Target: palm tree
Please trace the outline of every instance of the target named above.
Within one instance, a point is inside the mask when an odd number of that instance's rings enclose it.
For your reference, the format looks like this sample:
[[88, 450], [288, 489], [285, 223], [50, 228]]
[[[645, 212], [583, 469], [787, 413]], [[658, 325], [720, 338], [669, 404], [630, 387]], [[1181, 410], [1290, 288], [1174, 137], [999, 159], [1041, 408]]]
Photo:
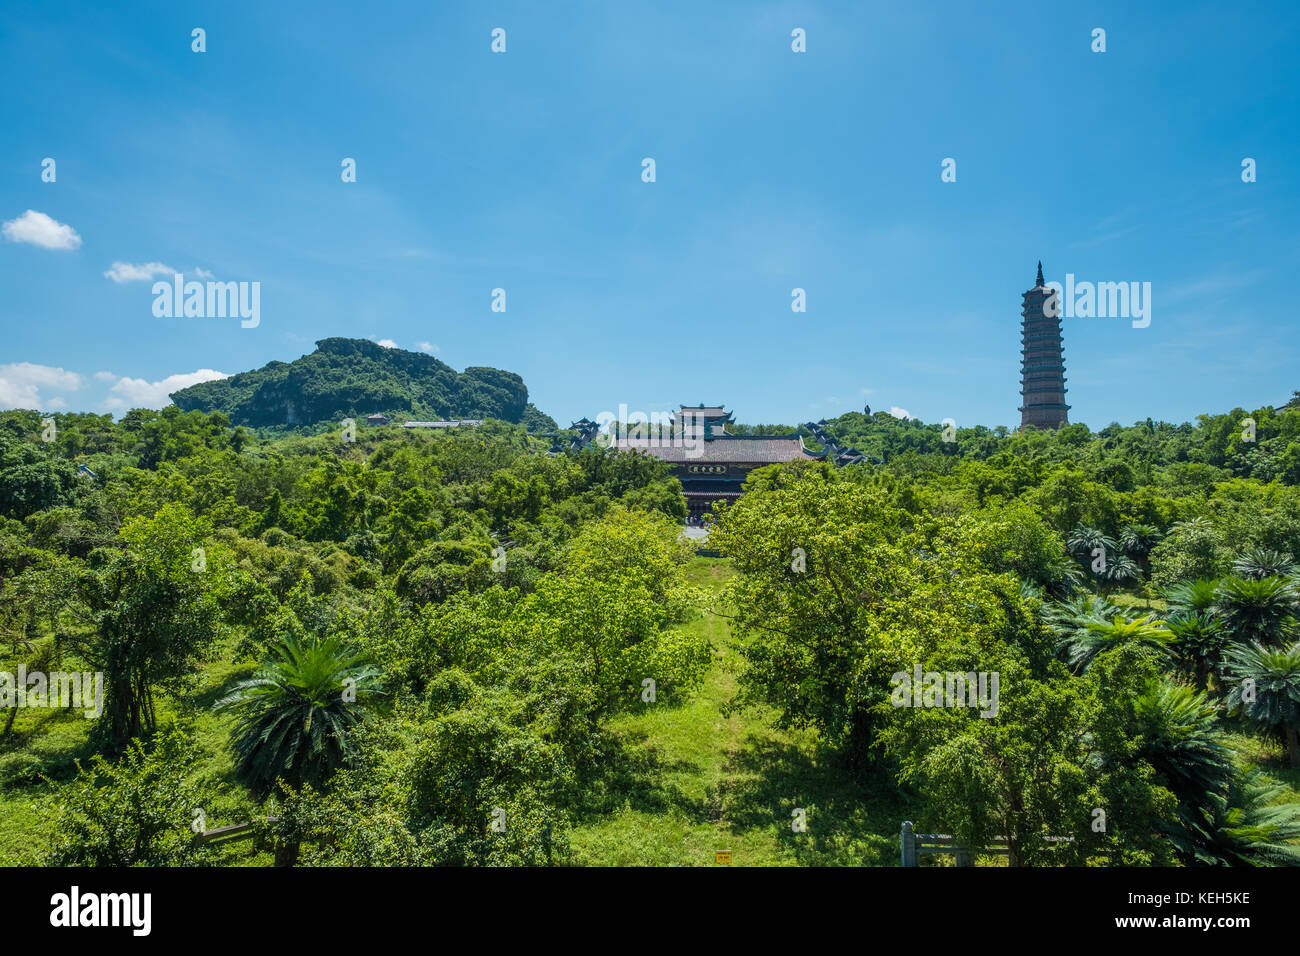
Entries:
[[1217, 706], [1208, 700], [1206, 694], [1190, 687], [1167, 680], [1155, 680], [1135, 702], [1135, 711], [1141, 734], [1138, 754], [1163, 776], [1170, 790], [1185, 804], [1191, 807], [1206, 806], [1214, 795], [1226, 796], [1235, 773], [1231, 754], [1223, 742]]
[[1117, 614], [1109, 622], [1102, 620], [1086, 621], [1083, 629], [1062, 640], [1057, 647], [1072, 666], [1086, 669], [1098, 655], [1124, 644], [1136, 644], [1166, 653], [1174, 636], [1166, 629], [1164, 623], [1148, 615], [1130, 621]]
[[1154, 525], [1142, 523], [1129, 523], [1120, 530], [1119, 543], [1122, 549], [1128, 554], [1139, 560], [1144, 559], [1160, 540], [1162, 535]]
[[1103, 548], [1108, 560], [1110, 555], [1117, 553], [1118, 549], [1116, 542], [1098, 529], [1082, 525], [1077, 525], [1066, 540], [1067, 547], [1071, 553], [1081, 558], [1085, 555], [1091, 555], [1096, 548]]
[[1115, 588], [1138, 579], [1140, 575], [1140, 567], [1129, 557], [1122, 554], [1115, 554], [1107, 559], [1103, 570], [1096, 575], [1102, 583], [1103, 593], [1110, 594]]
[[1205, 612], [1192, 611], [1167, 617], [1165, 624], [1174, 636], [1173, 650], [1183, 665], [1192, 673], [1196, 686], [1203, 690], [1207, 688], [1209, 675], [1213, 672], [1227, 644], [1228, 636], [1222, 621]]
[[1300, 804], [1282, 801], [1292, 793], [1282, 784], [1269, 781], [1255, 769], [1235, 778], [1226, 798], [1218, 798], [1212, 801], [1192, 827], [1180, 834], [1171, 834], [1171, 840], [1188, 862], [1221, 866], [1300, 866]]
[[1294, 582], [1282, 577], [1256, 578], [1230, 577], [1222, 580], [1216, 593], [1215, 613], [1223, 619], [1238, 641], [1267, 643], [1280, 639], [1284, 629], [1292, 623], [1293, 615], [1300, 610], [1300, 592]]
[[1057, 603], [1046, 603], [1042, 606], [1041, 615], [1043, 621], [1063, 643], [1086, 629], [1089, 623], [1098, 621], [1105, 622], [1117, 615], [1124, 615], [1123, 611], [1102, 596], [1086, 594], [1077, 596], [1070, 600]]
[[1261, 548], [1254, 548], [1243, 552], [1233, 563], [1233, 570], [1238, 576], [1257, 580], [1272, 577], [1284, 577], [1294, 572], [1296, 568], [1290, 555], [1280, 551]]
[[1079, 565], [1063, 553], [1052, 558], [1044, 567], [1042, 578], [1046, 590], [1054, 599], [1066, 599], [1082, 586], [1086, 577]]
[[1185, 581], [1164, 592], [1164, 597], [1167, 602], [1170, 615], [1186, 615], [1192, 613], [1210, 612], [1215, 605], [1219, 583], [1216, 579], [1201, 578], [1191, 581]]
[[1226, 652], [1225, 673], [1233, 682], [1226, 699], [1229, 711], [1239, 711], [1250, 720], [1271, 731], [1281, 729], [1284, 734], [1292, 768], [1300, 769], [1300, 641], [1286, 649], [1269, 648], [1257, 643], [1249, 645], [1231, 645]]
[[216, 710], [233, 710], [238, 716], [232, 744], [238, 759], [238, 770], [257, 793], [266, 793], [280, 777], [291, 787], [324, 782], [353, 755], [350, 733], [385, 692], [380, 682], [380, 672], [334, 636], [303, 641], [291, 636], [282, 638], [253, 677], [236, 685], [231, 693], [216, 703]]

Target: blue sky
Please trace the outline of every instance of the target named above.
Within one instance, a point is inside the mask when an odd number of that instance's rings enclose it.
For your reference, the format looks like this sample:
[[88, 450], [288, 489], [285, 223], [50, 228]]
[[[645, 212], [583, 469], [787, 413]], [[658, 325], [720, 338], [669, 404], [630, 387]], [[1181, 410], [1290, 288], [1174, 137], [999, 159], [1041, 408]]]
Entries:
[[[800, 422], [863, 407], [903, 409], [928, 421], [1017, 425], [1020, 300], [1041, 257], [1048, 278], [1152, 283], [1152, 324], [1140, 330], [1121, 317], [1064, 321], [1071, 421], [1188, 420], [1199, 412], [1282, 403], [1300, 385], [1294, 283], [1299, 259], [1297, 4], [1136, 4], [502, 3], [133, 3], [129, 15], [94, 3], [8, 1], [0, 12], [0, 219], [9, 225], [0, 244], [0, 406], [105, 411], [160, 403], [170, 386], [304, 355], [323, 336], [365, 337], [432, 351], [455, 368], [484, 364], [520, 372], [536, 405], [562, 422], [620, 406], [652, 412], [682, 402], [725, 402], [742, 422]], [[113, 281], [114, 262], [261, 283], [261, 320], [154, 317], [150, 280]], [[356, 158], [357, 183], [341, 182], [342, 158]], [[957, 182], [940, 182], [942, 159], [956, 159]], [[807, 53], [791, 52], [791, 29], [806, 30]], [[792, 288], [806, 289], [807, 312], [791, 312]], [[490, 51], [494, 27], [506, 29], [506, 54]], [[207, 53], [191, 52], [192, 28], [205, 29]], [[1242, 183], [1242, 158], [1256, 160], [1257, 182]], [[1093, 28], [1106, 29], [1106, 53], [1091, 52]], [[506, 289], [506, 312], [490, 310], [492, 289]], [[641, 181], [643, 157], [656, 159], [656, 182]], [[41, 182], [43, 158], [56, 159], [56, 182]]]

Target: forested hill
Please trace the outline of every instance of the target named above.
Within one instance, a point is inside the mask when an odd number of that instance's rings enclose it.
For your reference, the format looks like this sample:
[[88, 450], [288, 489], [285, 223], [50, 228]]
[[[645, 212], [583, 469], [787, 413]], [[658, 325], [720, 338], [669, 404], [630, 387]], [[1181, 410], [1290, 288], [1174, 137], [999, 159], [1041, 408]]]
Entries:
[[336, 337], [317, 341], [317, 350], [290, 363], [274, 361], [260, 368], [224, 379], [197, 384], [171, 394], [172, 401], [184, 411], [223, 412], [233, 424], [251, 426], [306, 425], [377, 413], [421, 419], [492, 418], [528, 425], [533, 431], [556, 425], [528, 403], [528, 390], [519, 374], [488, 367], [471, 367], [460, 373], [438, 359], [422, 353], [384, 347], [367, 340]]

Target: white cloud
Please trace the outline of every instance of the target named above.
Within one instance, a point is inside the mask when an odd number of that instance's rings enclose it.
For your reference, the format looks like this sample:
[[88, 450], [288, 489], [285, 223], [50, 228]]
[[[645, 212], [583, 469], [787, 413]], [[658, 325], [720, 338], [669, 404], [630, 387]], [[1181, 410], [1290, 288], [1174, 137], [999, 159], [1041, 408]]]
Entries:
[[176, 270], [160, 262], [150, 262], [137, 265], [125, 262], [115, 261], [109, 269], [102, 274], [117, 283], [124, 283], [132, 281], [147, 281], [162, 275], [170, 276], [174, 275]]
[[43, 406], [40, 389], [75, 390], [82, 387], [82, 376], [59, 367], [53, 367], [25, 362], [0, 365], [0, 408], [24, 408], [40, 410]]
[[110, 371], [96, 371], [93, 377], [97, 380], [103, 382], [111, 382], [116, 381], [118, 377]]
[[45, 410], [56, 410], [60, 411], [69, 408], [67, 403], [62, 397], [56, 396], [45, 401]]
[[112, 410], [124, 410], [137, 407], [159, 409], [171, 404], [170, 393], [203, 382], [226, 378], [228, 374], [209, 369], [201, 369], [190, 373], [182, 373], [171, 375], [159, 381], [151, 382], [139, 378], [122, 377], [111, 387], [109, 396], [105, 401], [105, 407]]
[[203, 279], [210, 279], [214, 278], [214, 273], [197, 266], [191, 271], [196, 278]]
[[48, 249], [68, 250], [80, 248], [82, 242], [81, 238], [71, 226], [58, 222], [46, 214], [29, 209], [16, 219], [4, 222], [0, 230], [8, 241], [33, 244]]
[[398, 348], [397, 343], [390, 339], [380, 339], [375, 342], [382, 347], [392, 349]]
[[912, 419], [914, 416], [904, 408], [897, 406], [891, 406], [889, 412], [893, 417], [901, 419]]
[[422, 341], [417, 344], [418, 349], [424, 352], [431, 354], [439, 353], [440, 349], [438, 346], [427, 341]]

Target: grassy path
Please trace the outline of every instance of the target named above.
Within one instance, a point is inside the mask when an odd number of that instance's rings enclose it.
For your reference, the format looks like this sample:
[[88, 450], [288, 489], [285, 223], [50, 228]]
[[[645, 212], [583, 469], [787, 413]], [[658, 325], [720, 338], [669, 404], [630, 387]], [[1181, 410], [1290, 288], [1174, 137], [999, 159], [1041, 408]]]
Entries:
[[[625, 748], [627, 766], [599, 812], [590, 813], [572, 834], [575, 862], [585, 865], [713, 865], [715, 850], [732, 850], [733, 865], [894, 864], [897, 859], [897, 829], [906, 807], [889, 781], [856, 781], [819, 747], [815, 733], [777, 729], [771, 711], [757, 710], [728, 714], [725, 707], [735, 696], [736, 643], [725, 619], [706, 612], [690, 624], [709, 638], [719, 656], [703, 684], [685, 701], [664, 700], [643, 712], [620, 716], [610, 726]], [[706, 589], [711, 604], [733, 572], [726, 560], [697, 558], [688, 567], [692, 582]], [[793, 809], [806, 809], [808, 832], [797, 834], [791, 830]]]

